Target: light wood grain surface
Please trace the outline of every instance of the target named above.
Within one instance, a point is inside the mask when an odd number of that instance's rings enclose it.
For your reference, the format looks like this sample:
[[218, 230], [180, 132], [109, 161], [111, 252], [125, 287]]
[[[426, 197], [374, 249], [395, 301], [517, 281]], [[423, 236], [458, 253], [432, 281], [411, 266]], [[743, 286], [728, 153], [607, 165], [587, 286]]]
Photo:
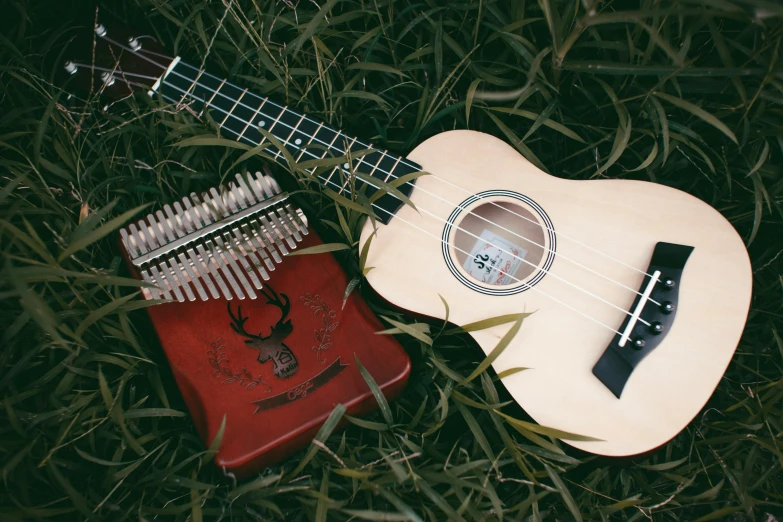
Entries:
[[[641, 453], [667, 442], [688, 424], [708, 400], [730, 361], [744, 327], [751, 295], [751, 269], [745, 246], [733, 227], [714, 208], [683, 192], [648, 182], [617, 180], [568, 181], [542, 173], [502, 140], [473, 131], [451, 131], [426, 140], [408, 156], [433, 175], [420, 177], [410, 198], [420, 210], [404, 206], [387, 226], [380, 225], [367, 259], [368, 281], [385, 299], [404, 309], [441, 319], [445, 312], [439, 294], [450, 304], [450, 320], [458, 325], [508, 313], [536, 312], [527, 318], [517, 336], [493, 365], [498, 372], [514, 367], [530, 368], [502, 380], [514, 398], [539, 424], [602, 440], [598, 442], [566, 441], [576, 447], [598, 454], [621, 456]], [[470, 195], [495, 188], [521, 193], [537, 202], [551, 218], [557, 237], [556, 256], [549, 273], [533, 288], [511, 296], [484, 295], [463, 285], [447, 268], [440, 248], [444, 222], [457, 205]], [[617, 330], [625, 318], [624, 313], [590, 296], [586, 291], [628, 310], [636, 294], [563, 258], [574, 260], [633, 289], [640, 288], [644, 275], [576, 243], [565, 235], [630, 265], [646, 270], [655, 244], [662, 241], [695, 246], [683, 272], [676, 318], [663, 343], [635, 369], [619, 400], [592, 373], [592, 368], [615, 334], [553, 300], [558, 300]], [[471, 333], [486, 354], [490, 352], [511, 325]], [[368, 221], [362, 235], [362, 244], [373, 230]]]

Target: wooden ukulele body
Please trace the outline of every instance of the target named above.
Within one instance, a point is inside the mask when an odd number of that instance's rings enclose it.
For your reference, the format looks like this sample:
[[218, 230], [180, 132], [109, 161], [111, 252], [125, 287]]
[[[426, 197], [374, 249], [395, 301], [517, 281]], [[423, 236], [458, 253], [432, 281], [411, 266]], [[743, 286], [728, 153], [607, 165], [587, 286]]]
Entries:
[[[450, 305], [450, 321], [458, 325], [505, 314], [531, 312], [510, 345], [492, 365], [499, 372], [520, 366], [527, 369], [503, 379], [503, 383], [522, 407], [540, 424], [598, 440], [566, 440], [569, 444], [593, 453], [617, 456], [634, 455], [656, 448], [680, 432], [705, 404], [724, 373], [743, 332], [751, 295], [751, 269], [744, 243], [727, 220], [707, 204], [681, 191], [648, 182], [615, 180], [575, 181], [559, 179], [541, 172], [507, 144], [489, 135], [470, 131], [451, 131], [435, 136], [420, 145], [408, 156], [430, 174], [419, 177], [410, 198], [418, 210], [404, 205], [387, 225], [378, 224], [367, 258], [368, 281], [381, 296], [400, 308], [435, 318], [444, 318], [445, 310], [439, 295]], [[652, 251], [659, 241], [694, 247], [682, 273], [676, 317], [661, 344], [637, 365], [618, 398], [590, 371], [617, 334], [599, 323], [618, 330], [642, 288]], [[540, 247], [513, 236], [509, 238], [525, 249], [532, 266], [519, 267], [520, 282], [504, 288], [534, 282], [526, 290], [491, 296], [494, 286], [473, 281], [480, 289], [471, 288], [459, 278], [472, 280], [461, 263], [489, 221], [536, 240]], [[486, 354], [490, 353], [511, 324], [471, 333]], [[464, 236], [444, 249], [444, 228], [451, 217], [454, 227], [470, 229], [476, 236]], [[471, 212], [483, 214], [485, 221], [459, 221]], [[374, 230], [369, 220], [361, 236], [364, 244]], [[547, 225], [536, 211], [538, 207], [548, 218]], [[480, 200], [468, 201], [474, 194], [486, 194]], [[517, 217], [530, 216], [535, 223]], [[462, 202], [467, 212], [456, 207]]]

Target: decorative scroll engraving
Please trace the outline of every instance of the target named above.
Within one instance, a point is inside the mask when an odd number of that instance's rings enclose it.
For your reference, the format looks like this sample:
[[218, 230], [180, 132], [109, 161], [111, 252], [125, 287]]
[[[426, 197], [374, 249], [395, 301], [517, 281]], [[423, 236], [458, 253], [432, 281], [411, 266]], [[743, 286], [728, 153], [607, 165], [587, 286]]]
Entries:
[[322, 364], [326, 364], [326, 360], [323, 359], [324, 352], [332, 346], [333, 342], [331, 334], [339, 325], [339, 322], [334, 320], [337, 316], [337, 312], [329, 308], [328, 303], [317, 294], [314, 296], [309, 292], [299, 298], [307, 307], [311, 308], [315, 317], [321, 320], [323, 327], [314, 331], [314, 339], [318, 344], [311, 349], [316, 353], [317, 361]]
[[225, 354], [225, 345], [220, 337], [217, 340], [210, 343], [211, 349], [207, 349], [208, 358], [209, 362], [213, 369], [213, 378], [222, 378], [222, 384], [230, 384], [237, 383], [246, 390], [254, 389], [257, 385], [264, 385], [267, 389], [267, 393], [272, 391], [272, 387], [265, 381], [261, 375], [255, 377], [247, 369], [243, 367], [236, 371], [231, 369], [227, 364], [231, 362]]
[[312, 392], [326, 384], [344, 370], [348, 365], [342, 364], [339, 357], [314, 377], [286, 391], [271, 397], [251, 402], [257, 407], [254, 413], [258, 413], [280, 407], [305, 397]]

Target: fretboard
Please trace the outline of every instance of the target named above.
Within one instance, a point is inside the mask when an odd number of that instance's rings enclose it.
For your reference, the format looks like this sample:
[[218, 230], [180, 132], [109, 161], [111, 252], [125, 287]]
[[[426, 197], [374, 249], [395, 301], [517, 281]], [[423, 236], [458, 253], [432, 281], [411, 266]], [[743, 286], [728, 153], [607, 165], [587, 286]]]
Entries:
[[[161, 81], [158, 91], [165, 100], [189, 105], [190, 109], [201, 115], [208, 111], [224, 136], [254, 146], [261, 144], [266, 138], [260, 129], [264, 129], [282, 145], [296, 162], [332, 158], [344, 158], [339, 165], [328, 169], [319, 169], [317, 177], [323, 186], [345, 197], [360, 193], [372, 201], [372, 206], [379, 221], [387, 223], [403, 203], [392, 191], [374, 199], [373, 194], [404, 176], [421, 170], [420, 166], [404, 158], [373, 147], [328, 126], [316, 119], [297, 112], [182, 62], [178, 61]], [[285, 155], [278, 147], [271, 145], [264, 150], [282, 164], [287, 163]], [[406, 196], [411, 193], [415, 179], [395, 187], [398, 191]]]

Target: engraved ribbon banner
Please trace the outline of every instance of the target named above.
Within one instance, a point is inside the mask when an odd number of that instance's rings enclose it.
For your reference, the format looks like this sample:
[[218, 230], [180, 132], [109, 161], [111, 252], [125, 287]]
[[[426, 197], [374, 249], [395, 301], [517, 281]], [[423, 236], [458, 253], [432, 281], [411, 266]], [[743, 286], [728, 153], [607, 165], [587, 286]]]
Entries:
[[280, 394], [264, 399], [252, 402], [256, 407], [255, 413], [273, 409], [295, 401], [305, 397], [309, 393], [326, 384], [344, 370], [349, 365], [340, 363], [340, 356], [335, 361], [313, 378], [298, 385]]

